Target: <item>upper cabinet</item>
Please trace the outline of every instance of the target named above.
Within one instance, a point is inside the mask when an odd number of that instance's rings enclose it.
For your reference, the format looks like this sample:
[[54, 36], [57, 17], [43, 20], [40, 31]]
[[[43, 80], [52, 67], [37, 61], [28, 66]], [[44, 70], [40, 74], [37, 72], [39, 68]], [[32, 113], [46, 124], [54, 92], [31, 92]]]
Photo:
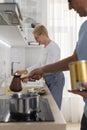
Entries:
[[21, 24], [23, 19], [22, 18], [22, 17], [19, 7], [17, 3], [0, 3], [0, 40], [1, 40], [6, 43], [11, 45], [12, 46], [26, 46], [26, 42], [25, 35], [23, 32], [22, 26]]
[[26, 41], [24, 32], [21, 30], [20, 26], [9, 26], [5, 25], [7, 26], [0, 26], [0, 40], [1, 40], [7, 43], [8, 44], [12, 46], [10, 47], [17, 46], [24, 46], [22, 47], [27, 46], [27, 41]]
[[18, 5], [17, 3], [0, 3], [0, 25], [20, 25], [22, 20], [22, 16]]
[[[36, 24], [41, 23], [46, 25], [46, 12], [45, 14], [46, 8], [46, 0], [42, 1], [44, 0], [14, 0], [6, 0], [2, 1], [5, 3], [4, 5], [2, 4], [4, 7], [0, 6], [0, 39], [7, 42], [12, 46], [24, 46], [26, 47], [34, 43], [38, 45], [35, 40], [32, 33], [33, 29]], [[8, 3], [7, 6], [5, 4]], [[9, 2], [13, 1], [12, 2], [12, 3]], [[16, 2], [17, 4], [17, 5], [15, 4]]]

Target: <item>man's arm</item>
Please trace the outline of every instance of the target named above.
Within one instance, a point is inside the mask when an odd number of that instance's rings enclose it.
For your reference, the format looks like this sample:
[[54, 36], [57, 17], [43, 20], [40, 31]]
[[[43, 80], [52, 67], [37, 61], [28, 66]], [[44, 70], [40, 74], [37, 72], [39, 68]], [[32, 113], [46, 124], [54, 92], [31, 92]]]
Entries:
[[61, 71], [65, 71], [69, 70], [69, 63], [72, 62], [73, 62], [78, 60], [77, 56], [76, 51], [75, 51], [72, 56], [69, 57], [59, 61], [52, 64], [47, 65], [42, 67], [43, 73], [51, 73]]
[[87, 98], [87, 90], [79, 91], [81, 90], [68, 90], [68, 92], [79, 95], [83, 97]]
[[44, 67], [37, 68], [30, 72], [29, 76], [29, 80], [31, 78], [37, 79], [40, 79], [43, 75], [47, 73], [51, 73], [56, 72], [69, 70], [69, 66], [68, 68], [69, 63], [77, 60], [77, 56], [75, 51], [74, 54], [71, 56], [62, 60], [55, 63], [43, 66]]

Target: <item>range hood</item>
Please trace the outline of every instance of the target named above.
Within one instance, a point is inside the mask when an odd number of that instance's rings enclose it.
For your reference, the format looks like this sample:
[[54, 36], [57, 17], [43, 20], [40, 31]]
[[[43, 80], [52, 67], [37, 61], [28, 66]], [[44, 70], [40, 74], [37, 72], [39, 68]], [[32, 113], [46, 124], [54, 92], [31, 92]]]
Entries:
[[0, 3], [0, 25], [20, 25], [21, 23], [22, 17], [20, 11], [20, 10], [17, 3]]

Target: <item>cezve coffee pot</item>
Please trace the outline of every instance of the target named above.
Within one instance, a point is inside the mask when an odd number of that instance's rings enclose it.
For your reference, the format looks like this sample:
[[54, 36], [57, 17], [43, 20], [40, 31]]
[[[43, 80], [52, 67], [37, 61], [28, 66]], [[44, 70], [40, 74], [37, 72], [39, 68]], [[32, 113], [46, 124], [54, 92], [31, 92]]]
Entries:
[[13, 92], [18, 92], [22, 90], [21, 80], [20, 76], [21, 78], [21, 75], [17, 73], [15, 73], [11, 83], [10, 86], [10, 90], [15, 91]]

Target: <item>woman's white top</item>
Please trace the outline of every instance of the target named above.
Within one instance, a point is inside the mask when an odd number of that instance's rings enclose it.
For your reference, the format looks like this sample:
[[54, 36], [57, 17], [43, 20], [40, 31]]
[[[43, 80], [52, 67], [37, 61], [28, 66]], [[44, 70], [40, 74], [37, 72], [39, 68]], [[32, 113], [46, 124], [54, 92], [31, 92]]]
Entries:
[[36, 64], [32, 66], [27, 68], [28, 72], [29, 72], [36, 68], [49, 64], [53, 63], [59, 60], [60, 58], [60, 49], [58, 45], [59, 44], [57, 44], [53, 41], [51, 41], [47, 46], [43, 48], [43, 50], [42, 54], [37, 61], [37, 63]]

